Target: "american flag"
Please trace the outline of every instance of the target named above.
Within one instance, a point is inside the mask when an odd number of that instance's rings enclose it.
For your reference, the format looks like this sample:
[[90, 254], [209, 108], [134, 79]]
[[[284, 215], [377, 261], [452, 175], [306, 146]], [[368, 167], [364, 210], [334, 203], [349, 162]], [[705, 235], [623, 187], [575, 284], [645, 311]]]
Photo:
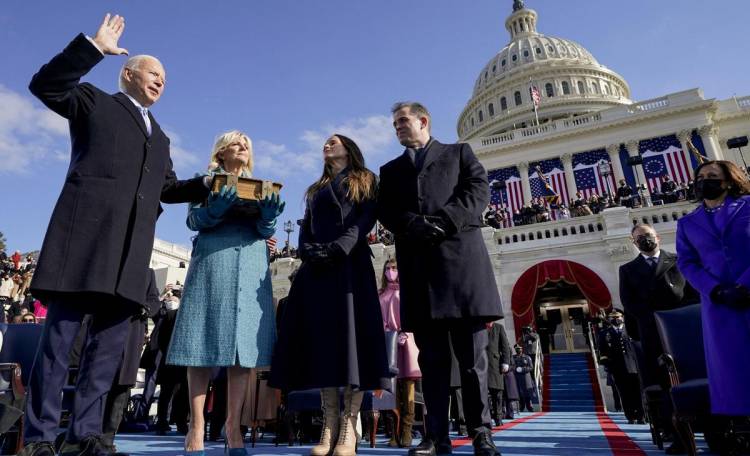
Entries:
[[639, 148], [643, 161], [643, 168], [648, 185], [649, 191], [653, 192], [660, 189], [661, 177], [667, 175], [678, 184], [683, 183], [687, 183], [690, 179], [689, 163], [682, 149], [679, 141], [675, 135], [670, 135], [640, 142]]
[[532, 100], [534, 104], [535, 109], [539, 109], [538, 108], [540, 104], [541, 96], [539, 91], [537, 87], [533, 85], [531, 85], [529, 89], [530, 95]]
[[[545, 161], [539, 162], [538, 165], [543, 173], [547, 181], [556, 195], [560, 197], [561, 202], [567, 203], [569, 200], [565, 176], [562, 163], [559, 159], [551, 159]], [[533, 197], [547, 197], [550, 193], [545, 188], [544, 182], [539, 177], [535, 170], [536, 166], [530, 166], [530, 181], [531, 192]], [[557, 220], [557, 211], [551, 211], [551, 218]], [[549, 206], [549, 202], [545, 199], [546, 206]]]
[[271, 238], [266, 240], [266, 243], [268, 248], [271, 255], [275, 254], [277, 250], [276, 248], [277, 244], [277, 240], [275, 237], [271, 237]]
[[599, 170], [599, 162], [603, 160], [609, 163], [609, 156], [604, 149], [574, 154], [573, 161], [574, 174], [576, 187], [581, 193], [584, 198], [589, 198], [592, 194], [602, 195], [605, 193], [614, 193], [616, 188], [615, 177], [611, 173], [609, 177], [609, 191], [605, 179], [601, 174]]
[[488, 179], [491, 184], [494, 181], [502, 181], [506, 183], [505, 189], [501, 190], [491, 189], [491, 198], [490, 203], [496, 207], [505, 206], [509, 209], [509, 220], [503, 224], [503, 228], [513, 226], [512, 219], [512, 215], [515, 210], [519, 210], [524, 206], [524, 201], [520, 175], [518, 170], [515, 166], [506, 168], [492, 170], [488, 172]]

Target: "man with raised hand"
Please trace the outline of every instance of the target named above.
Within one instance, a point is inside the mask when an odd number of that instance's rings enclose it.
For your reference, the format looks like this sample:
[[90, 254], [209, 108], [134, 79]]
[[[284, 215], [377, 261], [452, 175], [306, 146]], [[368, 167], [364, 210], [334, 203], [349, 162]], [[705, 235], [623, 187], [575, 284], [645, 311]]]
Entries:
[[29, 382], [24, 432], [25, 447], [20, 455], [47, 456], [56, 454], [52, 444], [57, 434], [61, 403], [60, 392], [67, 381], [69, 352], [84, 316], [90, 313], [92, 320], [79, 371], [73, 408], [61, 455], [92, 455], [107, 454], [100, 443], [104, 403], [122, 355], [129, 317], [142, 312], [149, 280], [149, 263], [160, 202], [175, 203], [201, 200], [208, 195], [208, 187], [202, 178], [179, 182], [172, 169], [168, 139], [150, 112], [150, 108], [162, 96], [166, 78], [164, 68], [156, 58], [143, 55], [129, 58], [121, 69], [119, 81], [121, 92], [112, 95], [79, 80], [107, 55], [128, 54], [117, 44], [125, 28], [124, 17], [107, 15], [93, 38], [80, 34], [32, 78], [30, 89], [46, 106], [69, 121], [71, 134], [71, 159], [62, 190], [52, 214], [31, 286], [33, 294], [44, 302], [49, 310]]

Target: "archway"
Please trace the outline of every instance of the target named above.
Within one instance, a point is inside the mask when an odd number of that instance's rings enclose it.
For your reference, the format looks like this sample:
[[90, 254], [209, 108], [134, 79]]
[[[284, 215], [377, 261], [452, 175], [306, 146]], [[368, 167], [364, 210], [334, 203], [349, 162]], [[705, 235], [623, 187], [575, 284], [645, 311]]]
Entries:
[[590, 314], [595, 314], [602, 310], [609, 310], [612, 306], [611, 294], [601, 278], [593, 271], [585, 266], [575, 262], [566, 260], [549, 260], [537, 264], [527, 270], [519, 277], [512, 290], [511, 303], [516, 334], [520, 334], [523, 326], [534, 325], [535, 319], [534, 304], [538, 290], [549, 283], [563, 281], [568, 284], [578, 287], [588, 304]]

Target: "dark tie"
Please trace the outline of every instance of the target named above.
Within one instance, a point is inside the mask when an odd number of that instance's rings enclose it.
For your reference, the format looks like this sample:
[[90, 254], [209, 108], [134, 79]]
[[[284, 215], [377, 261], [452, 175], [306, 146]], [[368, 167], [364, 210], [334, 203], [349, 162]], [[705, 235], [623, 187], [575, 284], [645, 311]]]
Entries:
[[655, 269], [657, 265], [658, 261], [658, 258], [654, 257], [650, 257], [649, 259], [648, 257], [648, 262], [651, 269]]
[[424, 148], [412, 149], [411, 147], [405, 150], [408, 151], [413, 163], [414, 163], [414, 167], [418, 170], [422, 170], [422, 165], [424, 161], [425, 152], [424, 154]]

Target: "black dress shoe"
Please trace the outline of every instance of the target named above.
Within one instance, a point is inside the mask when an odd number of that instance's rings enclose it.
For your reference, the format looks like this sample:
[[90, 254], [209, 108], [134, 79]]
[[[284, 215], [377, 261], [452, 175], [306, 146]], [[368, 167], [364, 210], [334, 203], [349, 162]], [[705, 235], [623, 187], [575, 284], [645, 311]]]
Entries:
[[664, 450], [666, 454], [674, 455], [681, 454], [686, 454], [687, 452], [686, 450], [678, 438], [675, 437], [674, 442], [668, 447]]
[[636, 419], [636, 424], [643, 425], [645, 425], [646, 424], [644, 419], [642, 418], [637, 420]]
[[479, 432], [474, 438], [472, 443], [474, 451], [474, 456], [500, 456], [500, 452], [498, 451], [492, 439], [492, 436], [490, 432]]
[[409, 449], [408, 456], [426, 456], [447, 455], [452, 454], [452, 447], [448, 438], [436, 444], [431, 438], [425, 438], [415, 447]]
[[18, 456], [55, 456], [56, 452], [52, 442], [41, 441], [37, 442], [31, 442], [26, 445], [18, 454]]

